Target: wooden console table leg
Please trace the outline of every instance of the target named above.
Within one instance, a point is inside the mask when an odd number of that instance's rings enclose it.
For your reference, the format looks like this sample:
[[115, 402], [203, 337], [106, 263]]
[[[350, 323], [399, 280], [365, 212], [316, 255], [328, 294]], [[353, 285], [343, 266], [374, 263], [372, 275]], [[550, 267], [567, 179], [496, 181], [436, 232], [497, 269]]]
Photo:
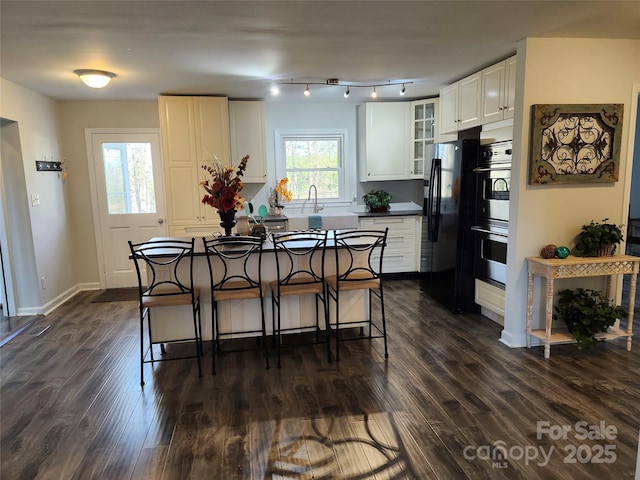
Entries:
[[549, 343], [551, 335], [552, 323], [553, 301], [554, 285], [554, 278], [548, 278], [547, 281], [548, 282], [547, 287], [546, 311], [545, 328], [545, 341], [544, 358], [550, 358], [550, 345]]
[[631, 351], [633, 321], [635, 305], [636, 286], [637, 278], [637, 273], [635, 272], [631, 274], [630, 282], [629, 295], [628, 317], [627, 322], [627, 329], [626, 331], [629, 336], [627, 338], [627, 351]]
[[528, 273], [527, 301], [526, 326], [526, 344], [527, 348], [531, 348], [532, 319], [533, 311], [533, 304], [534, 282], [534, 276], [532, 273]]

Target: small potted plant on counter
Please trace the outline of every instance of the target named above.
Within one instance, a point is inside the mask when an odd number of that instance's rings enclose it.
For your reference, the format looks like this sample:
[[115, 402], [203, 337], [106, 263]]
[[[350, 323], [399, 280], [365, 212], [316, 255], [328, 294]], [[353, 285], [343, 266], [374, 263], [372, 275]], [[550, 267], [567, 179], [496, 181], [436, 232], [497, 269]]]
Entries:
[[610, 256], [614, 254], [616, 250], [617, 244], [623, 240], [623, 225], [617, 225], [612, 223], [608, 223], [608, 217], [599, 222], [592, 221], [588, 224], [582, 226], [582, 230], [577, 237], [575, 251], [576, 256], [587, 257]]
[[367, 207], [369, 212], [384, 212], [388, 211], [390, 203], [392, 196], [388, 192], [381, 190], [372, 190], [371, 192], [367, 193], [362, 197]]

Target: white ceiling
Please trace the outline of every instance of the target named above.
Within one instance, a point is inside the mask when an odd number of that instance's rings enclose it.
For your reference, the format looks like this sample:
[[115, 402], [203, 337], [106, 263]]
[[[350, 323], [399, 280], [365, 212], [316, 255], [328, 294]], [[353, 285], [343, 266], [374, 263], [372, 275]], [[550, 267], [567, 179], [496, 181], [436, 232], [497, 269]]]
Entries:
[[[515, 53], [517, 42], [526, 37], [572, 37], [640, 39], [640, 1], [336, 1], [39, 1], [1, 1], [0, 6], [0, 77], [53, 98], [63, 100], [153, 100], [160, 94], [220, 94], [235, 98], [263, 98], [268, 101], [301, 101], [303, 86], [287, 86], [276, 100], [268, 94], [271, 82], [324, 82], [330, 78], [362, 84], [408, 81], [406, 99], [437, 95], [440, 87]], [[86, 88], [73, 73], [74, 69], [93, 68], [114, 71], [118, 76], [103, 90]], [[310, 101], [344, 101], [342, 88], [312, 85]], [[567, 55], [585, 57], [585, 72], [600, 64], [583, 51], [550, 51], [549, 74], [553, 74], [553, 65]], [[399, 86], [378, 87], [379, 99], [398, 99]], [[363, 101], [371, 89], [352, 89], [349, 101]]]

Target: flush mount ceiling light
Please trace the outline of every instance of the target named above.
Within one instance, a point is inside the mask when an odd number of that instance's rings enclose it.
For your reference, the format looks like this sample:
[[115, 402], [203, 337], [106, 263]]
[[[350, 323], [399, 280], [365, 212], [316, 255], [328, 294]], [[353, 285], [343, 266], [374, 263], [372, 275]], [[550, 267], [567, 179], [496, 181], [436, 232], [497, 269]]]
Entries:
[[[406, 92], [405, 85], [414, 83], [410, 81], [392, 81], [390, 80], [386, 83], [368, 83], [346, 82], [342, 82], [339, 80], [334, 78], [332, 79], [328, 79], [324, 82], [306, 82], [297, 82], [292, 79], [290, 82], [279, 83], [278, 85], [305, 85], [304, 96], [310, 96], [310, 85], [336, 86], [346, 88], [343, 94], [345, 98], [349, 98], [351, 88], [366, 88], [373, 89], [370, 96], [373, 98], [377, 98], [377, 87], [395, 86], [402, 85], [402, 90], [398, 91], [400, 96], [404, 96]], [[273, 85], [272, 88], [272, 95], [276, 95], [273, 90]]]
[[111, 72], [99, 70], [87, 69], [74, 70], [74, 73], [88, 86], [92, 88], [102, 88], [109, 84], [112, 78], [116, 77], [116, 74]]

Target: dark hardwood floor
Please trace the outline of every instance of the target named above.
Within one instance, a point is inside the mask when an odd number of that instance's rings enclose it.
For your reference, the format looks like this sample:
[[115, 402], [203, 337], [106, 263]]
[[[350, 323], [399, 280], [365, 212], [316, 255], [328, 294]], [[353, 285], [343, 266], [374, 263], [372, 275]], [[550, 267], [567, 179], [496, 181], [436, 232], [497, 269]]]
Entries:
[[[283, 368], [266, 370], [259, 350], [220, 355], [217, 376], [210, 375], [211, 345], [205, 345], [205, 376], [198, 378], [195, 360], [168, 362], [147, 368], [145, 389], [139, 388], [138, 329], [136, 302], [90, 303], [96, 292], [83, 292], [33, 325], [52, 325], [40, 336], [19, 335], [1, 348], [1, 471], [1, 479], [444, 479], [573, 479], [634, 478], [640, 421], [640, 343], [627, 353], [624, 340], [598, 344], [592, 352], [580, 352], [570, 345], [552, 347], [550, 360], [543, 359], [542, 348], [510, 349], [498, 342], [500, 327], [477, 315], [451, 315], [421, 293], [415, 280], [386, 281], [390, 359], [384, 360], [381, 340], [344, 342], [340, 362], [327, 363], [324, 344], [283, 350]], [[590, 426], [591, 438], [581, 439], [582, 425]], [[608, 438], [593, 438], [603, 424]], [[566, 425], [565, 436], [555, 434]]]

